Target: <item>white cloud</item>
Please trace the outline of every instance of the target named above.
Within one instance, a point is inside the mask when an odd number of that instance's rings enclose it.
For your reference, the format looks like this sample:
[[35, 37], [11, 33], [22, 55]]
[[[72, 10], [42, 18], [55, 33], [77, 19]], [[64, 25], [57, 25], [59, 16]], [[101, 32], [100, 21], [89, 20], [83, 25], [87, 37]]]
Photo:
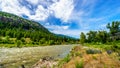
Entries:
[[[32, 15], [30, 14], [31, 10], [27, 8], [26, 8], [25, 4], [24, 6], [20, 4], [18, 0], [11, 0], [13, 1], [9, 0], [0, 0], [0, 9], [3, 11], [16, 14], [17, 15], [22, 16], [22, 14], [26, 15], [30, 18], [29, 19], [37, 20], [35, 21], [39, 21], [43, 20], [42, 21], [46, 19], [47, 19], [47, 18], [50, 14], [54, 14], [50, 12], [52, 11], [53, 12], [54, 12], [55, 17], [60, 18], [62, 21], [67, 22], [69, 20], [69, 16], [70, 16], [74, 7], [73, 2], [73, 0], [59, 0], [61, 1], [56, 0], [52, 0], [53, 2], [52, 4], [48, 5], [47, 4], [51, 3], [50, 2], [49, 0], [25, 0], [27, 1], [33, 5], [37, 5], [37, 6], [36, 10], [32, 11], [36, 14], [34, 15]], [[43, 4], [48, 6], [48, 8], [44, 8], [42, 3], [41, 2], [45, 3], [46, 4]]]
[[69, 26], [62, 26], [62, 28], [66, 30], [67, 28], [68, 30]]
[[45, 27], [52, 30], [65, 30], [69, 29], [69, 28], [68, 24], [67, 26], [63, 25], [64, 26], [55, 25], [51, 25], [47, 23], [46, 23]]
[[45, 26], [46, 28], [50, 29], [50, 31], [57, 34], [61, 34], [74, 37], [77, 38], [79, 38], [81, 32], [87, 33], [89, 30], [83, 30], [77, 29], [73, 30], [69, 29], [69, 28], [68, 24], [67, 26], [61, 26], [55, 25], [51, 25], [47, 23]]
[[0, 7], [2, 11], [10, 13], [13, 13], [20, 16], [23, 14], [28, 15], [30, 14], [29, 10], [24, 6], [20, 5], [18, 1], [16, 0], [11, 0], [13, 1], [7, 0], [3, 0], [5, 1], [0, 0]]
[[74, 8], [73, 0], [61, 0], [53, 4], [48, 8], [53, 11], [56, 17], [61, 19], [62, 21], [67, 22], [68, 21], [71, 14]]
[[41, 5], [40, 4], [35, 12], [35, 15], [30, 15], [29, 18], [35, 20], [40, 21], [41, 20], [45, 20], [49, 15], [49, 10], [48, 10], [42, 7], [44, 6]]
[[82, 5], [82, 7], [87, 6], [91, 7], [90, 8], [96, 4], [97, 0], [93, 0], [89, 1], [87, 0], [83, 0], [82, 3], [81, 7]]
[[22, 5], [18, 2], [20, 1], [15, 0], [9, 1], [11, 0], [3, 0], [5, 1], [0, 0], [0, 7], [2, 11], [15, 14], [21, 16], [23, 15], [21, 14], [23, 14], [29, 17], [29, 19], [35, 20], [38, 21], [45, 20], [49, 15], [49, 10], [45, 9], [44, 9], [42, 5], [38, 5], [37, 9], [33, 12], [35, 12], [35, 15], [31, 15], [30, 12], [31, 11], [27, 8], [25, 8], [27, 7]]
[[34, 4], [38, 4], [39, 0], [27, 0], [29, 3]]
[[81, 32], [87, 33], [89, 31], [87, 30], [72, 30], [66, 29], [68, 30], [52, 30], [50, 31], [57, 34], [61, 34], [74, 37], [79, 38]]

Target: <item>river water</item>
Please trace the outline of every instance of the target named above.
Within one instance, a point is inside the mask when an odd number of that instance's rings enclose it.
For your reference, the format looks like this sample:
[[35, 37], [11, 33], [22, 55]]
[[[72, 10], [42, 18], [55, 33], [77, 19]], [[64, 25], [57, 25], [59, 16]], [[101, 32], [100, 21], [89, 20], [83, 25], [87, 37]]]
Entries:
[[53, 57], [55, 59], [59, 59], [65, 57], [75, 45], [56, 45], [52, 46], [48, 46], [34, 47], [17, 48], [0, 48], [0, 68], [20, 68], [21, 65], [25, 65], [26, 68], [29, 68], [33, 65], [38, 61], [41, 59], [39, 58], [46, 57], [46, 56]]

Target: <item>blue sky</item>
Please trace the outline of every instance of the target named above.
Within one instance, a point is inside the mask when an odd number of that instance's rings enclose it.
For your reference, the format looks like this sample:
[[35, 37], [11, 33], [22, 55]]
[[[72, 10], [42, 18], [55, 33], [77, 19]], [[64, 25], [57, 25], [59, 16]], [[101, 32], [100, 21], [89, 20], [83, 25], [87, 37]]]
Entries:
[[90, 30], [106, 30], [106, 24], [109, 22], [116, 21], [120, 21], [120, 0], [0, 0], [0, 11], [2, 11], [15, 14], [24, 18], [36, 21], [40, 23], [47, 28], [52, 32], [58, 34], [62, 34], [74, 37], [79, 38], [80, 33], [82, 32], [86, 33]]

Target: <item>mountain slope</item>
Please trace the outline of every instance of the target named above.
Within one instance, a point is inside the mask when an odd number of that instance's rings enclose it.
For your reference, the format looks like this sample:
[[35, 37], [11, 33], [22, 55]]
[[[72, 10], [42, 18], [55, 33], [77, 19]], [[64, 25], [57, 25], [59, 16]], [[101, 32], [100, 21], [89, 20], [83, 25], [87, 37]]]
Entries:
[[0, 24], [3, 25], [1, 24], [6, 25], [1, 27], [0, 28], [20, 28], [28, 30], [31, 29], [37, 30], [41, 30], [45, 32], [48, 32], [48, 30], [40, 24], [34, 21], [32, 21], [25, 19], [22, 18], [13, 14], [8, 13], [4, 12], [1, 12], [0, 10]]
[[63, 35], [61, 36], [58, 35], [50, 32], [44, 27], [39, 23], [25, 19], [22, 18], [13, 14], [8, 13], [4, 12], [0, 12], [0, 45], [1, 43], [4, 44], [16, 44], [18, 45], [23, 44], [27, 45], [25, 44], [41, 45], [43, 44], [48, 45], [60, 44], [69, 43], [71, 42], [72, 43], [76, 41], [76, 39], [66, 36]]

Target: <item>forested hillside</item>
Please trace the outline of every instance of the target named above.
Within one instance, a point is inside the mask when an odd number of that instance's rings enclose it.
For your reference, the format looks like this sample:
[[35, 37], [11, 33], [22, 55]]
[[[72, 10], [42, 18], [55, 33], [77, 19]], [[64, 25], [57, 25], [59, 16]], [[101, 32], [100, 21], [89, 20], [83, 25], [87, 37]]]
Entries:
[[[0, 12], [0, 44], [12, 44], [16, 44], [17, 47], [22, 47], [19, 45], [24, 45], [24, 46], [28, 44], [33, 45], [31, 44], [36, 45], [47, 45], [60, 44], [64, 44], [70, 42], [68, 43], [73, 43], [77, 40], [76, 39], [65, 36], [60, 36], [52, 33], [47, 30], [49, 29], [47, 29], [41, 25], [41, 24], [34, 21], [31, 21], [20, 17], [9, 13], [4, 12]], [[0, 45], [2, 46], [4, 45]]]

